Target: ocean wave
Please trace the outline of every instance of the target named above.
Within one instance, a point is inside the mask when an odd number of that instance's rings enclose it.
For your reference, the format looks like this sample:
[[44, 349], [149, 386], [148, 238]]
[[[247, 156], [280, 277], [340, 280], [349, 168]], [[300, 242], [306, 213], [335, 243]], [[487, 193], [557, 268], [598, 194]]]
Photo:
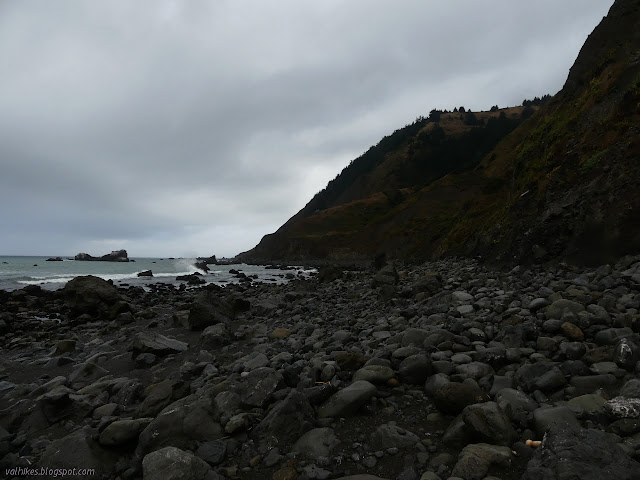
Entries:
[[[70, 276], [66, 275], [34, 276], [26, 277], [21, 277], [15, 280], [17, 283], [25, 285], [53, 283], [65, 283], [81, 275]], [[141, 271], [136, 272], [117, 274], [105, 274], [95, 273], [91, 275], [107, 280], [118, 281], [130, 280], [140, 278], [138, 275]], [[153, 277], [150, 278], [159, 277], [166, 278], [194, 274], [193, 270], [189, 271], [177, 272], [165, 272], [153, 273]]]

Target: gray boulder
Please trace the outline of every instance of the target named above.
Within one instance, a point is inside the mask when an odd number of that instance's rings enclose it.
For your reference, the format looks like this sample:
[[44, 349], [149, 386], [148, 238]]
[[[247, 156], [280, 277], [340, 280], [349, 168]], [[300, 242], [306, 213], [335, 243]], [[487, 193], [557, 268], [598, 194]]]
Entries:
[[[92, 431], [88, 428], [84, 428], [52, 442], [49, 445], [43, 453], [37, 466], [39, 471], [40, 467], [51, 469], [94, 469], [96, 478], [111, 474], [119, 457], [119, 455], [102, 447], [92, 439]], [[86, 478], [86, 476], [69, 476], [64, 478], [78, 479]]]
[[188, 344], [184, 342], [156, 333], [140, 332], [134, 337], [132, 348], [134, 354], [145, 353], [151, 353], [155, 355], [165, 355], [167, 354], [183, 352], [188, 350]]
[[312, 428], [314, 423], [314, 411], [304, 394], [296, 390], [291, 390], [284, 400], [278, 402], [272, 407], [264, 418], [251, 432], [258, 437], [263, 439], [265, 444], [270, 448], [277, 446], [282, 450], [291, 445], [303, 434]]
[[264, 407], [269, 401], [275, 391], [284, 385], [283, 377], [275, 369], [267, 367], [261, 367], [251, 371], [246, 376], [242, 378], [242, 382], [237, 386], [235, 391], [242, 400], [243, 404], [254, 407]]
[[90, 276], [79, 276], [69, 281], [64, 287], [61, 292], [65, 300], [65, 304], [69, 308], [71, 317], [74, 318], [84, 314], [88, 314], [97, 319], [106, 320], [113, 320], [121, 313], [129, 311], [130, 307], [122, 298], [114, 286], [114, 285], [98, 277]]
[[541, 437], [551, 428], [555, 425], [564, 424], [575, 426], [579, 426], [579, 423], [573, 411], [567, 406], [556, 406], [554, 407], [545, 407], [537, 408], [533, 413], [535, 428], [539, 436]]
[[202, 330], [208, 326], [220, 323], [226, 323], [232, 320], [234, 316], [234, 312], [233, 307], [218, 294], [211, 290], [205, 290], [197, 295], [194, 300], [190, 309], [186, 322], [183, 326], [192, 330]]
[[169, 446], [148, 454], [144, 458], [142, 463], [143, 471], [143, 480], [205, 480], [208, 474], [211, 470], [210, 466], [203, 460], [189, 452], [184, 451], [175, 447]]
[[518, 436], [509, 419], [494, 401], [466, 406], [462, 413], [462, 417], [464, 422], [474, 437], [485, 442], [498, 445], [509, 446], [517, 440]]
[[328, 401], [321, 405], [318, 411], [318, 418], [339, 417], [354, 413], [367, 402], [377, 392], [377, 388], [367, 380], [357, 381], [345, 388], [337, 392], [330, 397]]
[[106, 446], [114, 446], [123, 445], [133, 441], [137, 441], [139, 435], [151, 422], [154, 418], [141, 418], [133, 420], [118, 420], [110, 424], [101, 432], [98, 440], [101, 445]]
[[452, 477], [458, 477], [467, 480], [479, 480], [484, 478], [492, 466], [509, 467], [513, 456], [510, 447], [481, 443], [468, 445], [462, 449], [458, 457], [458, 460], [452, 472]]
[[315, 428], [305, 433], [296, 441], [291, 450], [294, 452], [299, 452], [306, 457], [314, 460], [323, 457], [329, 457], [331, 452], [340, 442], [336, 436], [332, 428]]
[[460, 413], [467, 406], [473, 404], [487, 401], [490, 398], [476, 385], [469, 383], [450, 382], [443, 385], [435, 392], [433, 400], [435, 405], [441, 412], [456, 415]]
[[175, 402], [166, 407], [140, 434], [137, 452], [140, 457], [149, 452], [168, 446], [174, 446], [179, 448], [193, 450], [198, 443], [221, 437], [224, 435], [221, 425], [214, 420], [214, 410], [211, 399], [207, 396], [198, 397], [194, 395], [190, 395]]
[[382, 450], [393, 447], [400, 448], [412, 447], [418, 443], [419, 443], [420, 439], [417, 435], [405, 429], [399, 427], [393, 423], [387, 423], [379, 426], [373, 433], [370, 438], [371, 444], [375, 449]]

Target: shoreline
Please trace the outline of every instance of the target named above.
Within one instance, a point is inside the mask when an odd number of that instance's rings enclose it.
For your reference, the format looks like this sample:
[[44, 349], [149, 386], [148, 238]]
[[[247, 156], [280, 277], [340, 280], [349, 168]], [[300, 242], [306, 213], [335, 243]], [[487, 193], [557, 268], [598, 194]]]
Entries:
[[526, 446], [526, 440], [544, 440], [543, 446], [581, 440], [562, 460], [602, 473], [589, 448], [595, 448], [614, 459], [619, 478], [630, 478], [640, 464], [640, 257], [625, 257], [615, 265], [584, 269], [563, 265], [495, 271], [470, 259], [447, 259], [418, 265], [386, 266], [377, 272], [356, 269], [283, 284], [240, 284], [182, 289], [161, 283], [152, 289], [113, 287], [98, 281], [85, 291], [78, 281], [52, 293], [34, 286], [11, 292], [0, 291], [0, 334], [5, 347], [0, 353], [0, 447], [4, 448], [0, 467], [95, 468], [97, 478], [150, 479], [161, 471], [171, 471], [171, 458], [197, 473], [185, 478], [244, 479], [287, 478], [340, 478], [365, 473], [381, 478], [482, 478], [490, 474], [504, 480], [537, 478], [542, 457], [554, 449]]

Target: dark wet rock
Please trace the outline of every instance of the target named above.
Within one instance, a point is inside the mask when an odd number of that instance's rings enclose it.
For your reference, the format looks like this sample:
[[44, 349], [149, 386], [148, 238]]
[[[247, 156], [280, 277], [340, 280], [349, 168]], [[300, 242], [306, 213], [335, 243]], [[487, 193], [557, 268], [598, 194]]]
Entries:
[[195, 395], [190, 395], [167, 406], [140, 434], [137, 451], [140, 456], [152, 451], [168, 446], [173, 446], [185, 449], [194, 449], [198, 442], [209, 441], [223, 436], [223, 430], [220, 424], [214, 420], [214, 411], [210, 397], [204, 396], [199, 398]]
[[602, 396], [595, 394], [587, 394], [572, 398], [566, 404], [573, 409], [578, 411], [580, 415], [594, 416], [603, 411], [606, 403], [606, 401]]
[[318, 269], [317, 277], [319, 282], [324, 283], [328, 283], [338, 279], [342, 278], [344, 274], [342, 268], [335, 264], [329, 264], [323, 266]]
[[599, 345], [611, 345], [615, 344], [626, 337], [632, 336], [634, 332], [631, 328], [627, 327], [620, 328], [610, 328], [602, 330], [597, 333], [594, 338], [595, 342]]
[[233, 307], [227, 301], [222, 298], [218, 292], [211, 290], [205, 290], [196, 296], [190, 309], [186, 324], [184, 326], [193, 330], [202, 330], [208, 326], [231, 321], [234, 316]]
[[575, 376], [571, 378], [570, 383], [572, 386], [576, 387], [577, 391], [583, 393], [591, 393], [601, 388], [606, 389], [613, 386], [618, 382], [615, 376], [611, 374], [603, 374], [600, 375]]
[[622, 387], [620, 391], [620, 396], [636, 398], [640, 398], [640, 378], [635, 378], [626, 382]]
[[547, 319], [562, 319], [564, 313], [569, 312], [575, 314], [577, 314], [585, 309], [583, 305], [577, 302], [565, 299], [557, 300], [547, 307], [545, 312]]
[[202, 346], [209, 349], [215, 349], [231, 343], [231, 336], [227, 326], [223, 322], [218, 324], [206, 327], [200, 336]]
[[388, 367], [380, 365], [367, 365], [354, 373], [353, 378], [353, 382], [361, 381], [365, 381], [376, 384], [384, 384], [390, 379], [394, 377], [394, 370]]
[[329, 457], [332, 451], [340, 442], [336, 436], [332, 428], [324, 427], [326, 428], [317, 428], [310, 430], [304, 434], [296, 441], [291, 450], [294, 452], [299, 452], [304, 456], [311, 459], [317, 459], [321, 457]]
[[369, 382], [363, 380], [357, 381], [332, 395], [325, 403], [321, 405], [318, 411], [318, 418], [335, 417], [339, 417], [354, 413], [367, 402], [377, 391], [376, 387]]
[[142, 463], [143, 471], [143, 480], [207, 480], [207, 476], [211, 469], [209, 465], [204, 461], [191, 453], [172, 446], [169, 446], [148, 454], [144, 458]]
[[187, 283], [189, 285], [201, 285], [206, 284], [206, 280], [199, 274], [198, 273], [194, 273], [192, 274], [191, 274], [176, 276], [176, 280], [179, 281], [183, 281]]
[[388, 263], [377, 272], [373, 279], [372, 284], [373, 288], [382, 286], [387, 285], [393, 286], [398, 284], [399, 278], [398, 273], [394, 264], [392, 263]]
[[106, 320], [113, 320], [121, 313], [128, 311], [130, 307], [122, 298], [114, 286], [110, 283], [100, 278], [93, 276], [79, 276], [69, 281], [62, 290], [62, 294], [73, 318], [79, 317], [80, 315], [88, 314], [97, 319]]
[[142, 353], [137, 355], [134, 360], [136, 368], [145, 369], [143, 368], [148, 368], [152, 366], [156, 363], [158, 357], [151, 353]]
[[450, 382], [441, 386], [435, 393], [433, 398], [435, 406], [442, 412], [455, 415], [462, 412], [468, 405], [484, 402], [489, 400], [488, 396], [476, 385], [469, 383]]
[[205, 442], [200, 444], [195, 452], [196, 456], [202, 459], [212, 466], [215, 466], [223, 462], [227, 454], [227, 449], [225, 441], [216, 440]]
[[441, 275], [436, 272], [426, 272], [423, 277], [415, 282], [411, 286], [411, 290], [412, 294], [416, 295], [421, 293], [428, 295], [432, 295], [438, 292], [442, 289], [442, 279]]
[[516, 422], [524, 426], [527, 422], [530, 413], [538, 408], [538, 403], [522, 391], [510, 388], [501, 389], [496, 396], [496, 402], [499, 406], [511, 420]]
[[518, 435], [511, 424], [510, 420], [495, 402], [486, 402], [467, 406], [462, 413], [462, 417], [464, 422], [472, 434], [474, 438], [493, 444], [509, 446], [517, 439]]
[[457, 376], [461, 379], [472, 378], [470, 379], [478, 380], [481, 378], [495, 373], [492, 367], [485, 363], [475, 362], [468, 363], [456, 366], [456, 372]]
[[635, 434], [640, 433], [640, 418], [636, 419], [631, 419], [625, 418], [613, 422], [607, 427], [607, 431], [616, 435], [624, 437], [630, 436]]
[[454, 420], [450, 422], [446, 429], [442, 438], [443, 443], [449, 447], [454, 448], [461, 448], [473, 441], [472, 434], [462, 418], [462, 415], [458, 415]]
[[175, 353], [183, 352], [188, 350], [188, 344], [184, 342], [156, 333], [139, 332], [134, 338], [132, 349], [134, 354], [145, 353], [150, 353], [160, 356]]
[[150, 270], [146, 270], [144, 271], [138, 272], [137, 276], [140, 277], [153, 277], [153, 272]]
[[143, 394], [144, 399], [137, 408], [135, 413], [137, 417], [154, 417], [171, 403], [186, 395], [189, 387], [184, 382], [177, 380], [166, 379], [156, 384], [153, 384], [146, 388]]
[[567, 424], [579, 426], [579, 423], [573, 411], [566, 406], [557, 406], [555, 407], [543, 407], [536, 409], [533, 413], [535, 428], [540, 437], [553, 426], [559, 424]]
[[607, 478], [625, 480], [635, 480], [639, 479], [640, 464], [629, 457], [615, 442], [609, 434], [593, 429], [584, 429], [574, 425], [560, 423], [552, 426], [544, 439], [542, 446], [538, 448], [532, 460], [528, 462], [527, 469], [521, 480], [573, 480], [577, 478], [584, 480], [601, 480]]
[[117, 446], [129, 443], [133, 441], [137, 442], [138, 436], [154, 418], [139, 418], [134, 420], [119, 420], [111, 423], [101, 432], [98, 440], [101, 445], [109, 447], [110, 446]]
[[431, 374], [431, 362], [424, 354], [415, 354], [404, 359], [400, 364], [398, 372], [401, 382], [409, 384], [422, 385]]
[[370, 441], [373, 448], [381, 450], [393, 447], [398, 448], [404, 448], [413, 446], [420, 441], [420, 438], [415, 434], [403, 428], [399, 427], [393, 423], [388, 423], [379, 426], [371, 435]]
[[465, 480], [479, 480], [484, 478], [492, 466], [508, 467], [511, 463], [513, 456], [510, 448], [484, 443], [467, 445], [461, 452], [451, 474], [454, 477], [459, 477]]
[[[68, 471], [74, 469], [93, 469], [96, 477], [109, 474], [113, 471], [118, 455], [109, 450], [102, 447], [92, 439], [92, 431], [85, 427], [50, 443], [43, 453], [37, 465], [38, 468], [57, 469], [64, 469]], [[68, 476], [65, 478], [86, 478], [86, 476]]]
[[282, 449], [293, 444], [304, 433], [313, 428], [314, 422], [314, 411], [305, 396], [300, 392], [296, 390], [292, 390], [284, 399], [276, 403], [268, 412], [262, 421], [252, 430], [252, 434], [259, 438], [263, 439], [270, 448], [277, 446]]
[[284, 379], [275, 369], [267, 367], [261, 367], [253, 370], [243, 377], [241, 383], [239, 383], [235, 391], [242, 400], [245, 405], [257, 407], [264, 407], [276, 390], [284, 386]]
[[567, 383], [563, 373], [559, 370], [555, 363], [547, 362], [538, 362], [531, 364], [526, 364], [520, 367], [516, 373], [516, 380], [519, 386], [528, 392], [539, 389], [541, 383], [546, 390], [551, 390], [562, 387]]

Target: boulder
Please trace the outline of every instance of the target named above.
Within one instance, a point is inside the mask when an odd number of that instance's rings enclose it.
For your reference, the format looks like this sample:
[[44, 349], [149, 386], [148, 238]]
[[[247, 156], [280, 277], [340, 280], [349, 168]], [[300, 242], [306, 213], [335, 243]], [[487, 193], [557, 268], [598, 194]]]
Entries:
[[394, 263], [388, 263], [377, 272], [374, 277], [372, 283], [373, 288], [378, 287], [385, 285], [393, 286], [397, 285], [399, 281], [399, 277], [396, 269]]
[[71, 317], [74, 318], [84, 314], [88, 314], [95, 318], [105, 320], [114, 320], [119, 314], [130, 310], [129, 305], [125, 302], [112, 284], [98, 277], [90, 276], [79, 276], [69, 281], [62, 290], [62, 294], [65, 299], [65, 304], [69, 308]]
[[499, 446], [483, 443], [471, 444], [463, 448], [458, 457], [458, 460], [452, 472], [452, 477], [458, 477], [467, 480], [479, 480], [485, 477], [491, 467], [495, 465], [502, 467], [507, 467], [511, 464], [512, 456], [511, 449], [505, 446]]
[[488, 401], [489, 397], [476, 385], [469, 383], [450, 382], [443, 385], [435, 391], [433, 400], [435, 405], [441, 412], [454, 415], [461, 413], [466, 406], [473, 404]]
[[287, 396], [272, 407], [264, 418], [252, 431], [253, 435], [263, 439], [269, 448], [277, 446], [284, 451], [286, 447], [291, 445], [305, 433], [313, 428], [314, 422], [314, 411], [304, 394], [296, 390], [291, 390]]
[[412, 447], [420, 442], [420, 438], [415, 434], [405, 429], [399, 427], [393, 423], [389, 423], [381, 425], [371, 434], [370, 441], [373, 448], [380, 450], [384, 450], [388, 448], [403, 448]]
[[205, 290], [196, 296], [190, 310], [185, 327], [194, 330], [202, 330], [208, 326], [220, 323], [227, 323], [233, 319], [234, 314], [232, 305], [225, 301], [216, 292], [209, 290]]
[[296, 441], [291, 450], [293, 452], [299, 452], [306, 457], [313, 460], [323, 457], [329, 457], [331, 452], [340, 442], [336, 436], [332, 428], [315, 428], [305, 433]]
[[190, 285], [201, 285], [206, 283], [206, 281], [199, 272], [196, 272], [192, 274], [182, 275], [176, 276], [176, 281], [183, 281]]
[[[99, 478], [111, 474], [120, 455], [103, 448], [92, 439], [92, 431], [88, 428], [83, 428], [50, 443], [43, 453], [37, 466], [38, 470], [45, 468], [53, 470], [57, 469], [69, 471], [73, 469], [93, 469], [95, 477]], [[86, 478], [86, 476], [75, 476], [71, 475], [64, 478], [77, 479]]]
[[178, 448], [169, 446], [148, 454], [144, 458], [142, 463], [143, 471], [143, 480], [206, 480], [207, 476], [211, 470], [210, 466], [203, 460], [194, 455], [190, 452], [184, 451]]
[[134, 420], [118, 420], [110, 424], [101, 432], [98, 440], [101, 445], [109, 447], [123, 445], [133, 441], [137, 442], [138, 436], [151, 422], [154, 418], [139, 418]]
[[276, 390], [284, 386], [284, 381], [282, 375], [274, 369], [267, 367], [261, 367], [253, 370], [243, 377], [241, 383], [236, 387], [235, 391], [242, 400], [242, 404], [252, 407], [265, 407]]
[[381, 365], [367, 365], [354, 373], [353, 377], [353, 381], [366, 381], [372, 383], [381, 384], [385, 383], [394, 376], [394, 371], [389, 367]]
[[139, 277], [153, 277], [153, 274], [151, 270], [146, 270], [144, 271], [138, 272], [137, 275]]
[[145, 353], [151, 353], [155, 355], [166, 355], [166, 354], [183, 352], [188, 350], [188, 344], [184, 342], [156, 333], [140, 332], [134, 337], [132, 348], [134, 354]]
[[376, 387], [368, 381], [362, 380], [353, 383], [347, 387], [337, 392], [330, 397], [328, 401], [321, 405], [318, 411], [318, 418], [339, 417], [354, 413], [374, 396], [377, 391]]
[[465, 424], [475, 438], [498, 445], [509, 446], [517, 440], [518, 436], [509, 419], [495, 402], [487, 402], [467, 406], [462, 413], [462, 417]]
[[174, 446], [180, 448], [193, 450], [199, 442], [208, 441], [212, 439], [221, 438], [224, 434], [221, 425], [214, 420], [215, 411], [210, 398], [206, 395], [199, 398], [195, 395], [190, 395], [168, 405], [140, 434], [137, 452], [140, 457], [149, 452], [168, 446]]
[[576, 425], [559, 423], [552, 426], [544, 439], [541, 447], [537, 449], [533, 458], [529, 462], [522, 480], [539, 480], [543, 479], [566, 480], [600, 480], [604, 479], [635, 480], [639, 479], [640, 464], [629, 457], [625, 452], [615, 441], [611, 435], [595, 429], [584, 429]]

